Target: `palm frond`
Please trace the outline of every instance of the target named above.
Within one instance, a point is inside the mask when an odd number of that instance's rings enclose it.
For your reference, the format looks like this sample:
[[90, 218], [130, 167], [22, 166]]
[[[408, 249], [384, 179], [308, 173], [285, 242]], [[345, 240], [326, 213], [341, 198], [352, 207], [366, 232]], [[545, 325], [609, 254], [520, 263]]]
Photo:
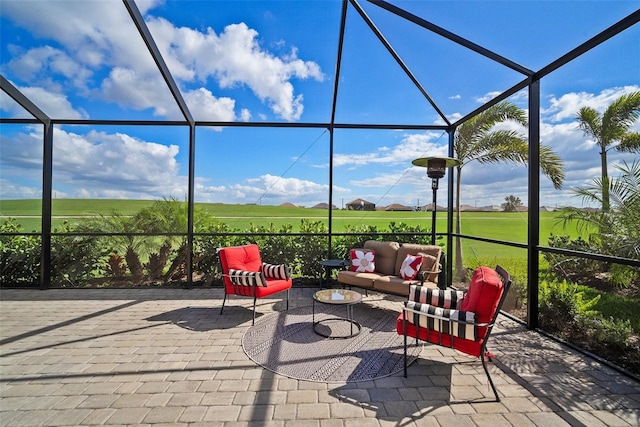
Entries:
[[555, 189], [561, 189], [565, 178], [564, 167], [564, 163], [558, 154], [552, 150], [551, 146], [543, 145], [540, 148], [540, 166], [543, 174], [549, 178], [553, 184]]
[[593, 136], [600, 144], [600, 138], [599, 136], [601, 132], [602, 122], [602, 118], [600, 114], [594, 109], [590, 107], [584, 107], [579, 110], [576, 116], [578, 123], [579, 128], [583, 131], [585, 135]]
[[613, 141], [618, 140], [622, 137], [638, 118], [640, 113], [640, 91], [635, 92], [623, 95], [616, 99], [607, 109], [603, 114], [602, 123], [602, 133]]
[[636, 153], [640, 154], [640, 133], [627, 133], [620, 138], [620, 144], [615, 148], [619, 151], [624, 152]]

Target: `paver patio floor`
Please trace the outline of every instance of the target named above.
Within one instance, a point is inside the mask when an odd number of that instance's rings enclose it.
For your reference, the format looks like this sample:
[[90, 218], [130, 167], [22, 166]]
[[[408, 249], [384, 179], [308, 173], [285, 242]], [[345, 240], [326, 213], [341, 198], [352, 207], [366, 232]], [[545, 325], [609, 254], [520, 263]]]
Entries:
[[[183, 289], [106, 289], [0, 290], [0, 425], [124, 425], [328, 427], [375, 426], [640, 426], [640, 382], [501, 316], [488, 345], [497, 358], [490, 368], [502, 402], [463, 402], [493, 397], [479, 360], [437, 346], [425, 345], [420, 358], [409, 367], [409, 379], [399, 374], [374, 381], [334, 384], [295, 380], [268, 371], [254, 364], [243, 352], [240, 339], [251, 324], [251, 300], [232, 297], [223, 314], [219, 314], [224, 290], [207, 288]], [[400, 311], [402, 299], [370, 293], [363, 302]], [[310, 305], [314, 288], [292, 288], [290, 307]], [[280, 297], [258, 301], [259, 317], [285, 307]]]

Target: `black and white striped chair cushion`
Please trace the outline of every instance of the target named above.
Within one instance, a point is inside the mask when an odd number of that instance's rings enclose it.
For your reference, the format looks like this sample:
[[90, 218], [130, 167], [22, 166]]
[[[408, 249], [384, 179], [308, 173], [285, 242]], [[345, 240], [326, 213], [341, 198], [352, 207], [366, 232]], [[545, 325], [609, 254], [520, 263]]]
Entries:
[[418, 285], [411, 285], [408, 301], [424, 304], [428, 304], [447, 309], [456, 309], [462, 301], [464, 297], [464, 292], [449, 289], [443, 290], [441, 289]]
[[276, 265], [263, 262], [262, 266], [262, 270], [265, 277], [270, 278], [280, 279], [287, 280], [291, 277], [290, 268], [285, 264], [280, 264]]
[[264, 276], [262, 272], [251, 272], [240, 270], [229, 269], [228, 277], [229, 277], [233, 285], [248, 286], [267, 286]]
[[476, 313], [452, 309], [448, 309], [428, 304], [423, 304], [412, 301], [407, 301], [404, 305], [408, 308], [417, 312], [409, 312], [407, 318], [409, 322], [426, 329], [440, 332], [460, 338], [474, 341], [477, 340]]

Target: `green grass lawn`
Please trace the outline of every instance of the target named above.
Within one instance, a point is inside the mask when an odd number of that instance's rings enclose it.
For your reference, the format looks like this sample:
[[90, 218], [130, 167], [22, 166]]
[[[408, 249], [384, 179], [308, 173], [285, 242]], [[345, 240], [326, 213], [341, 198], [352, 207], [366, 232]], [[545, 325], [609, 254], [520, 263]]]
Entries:
[[[322, 221], [328, 224], [328, 211], [320, 209], [255, 205], [212, 204], [196, 203], [196, 208], [205, 211], [226, 223], [232, 228], [243, 230], [252, 225], [266, 225], [273, 223], [276, 227], [286, 224], [291, 224], [296, 232], [302, 219]], [[526, 213], [485, 212], [462, 212], [462, 234], [526, 243], [528, 218]], [[65, 220], [79, 221], [83, 218], [101, 214], [107, 215], [114, 211], [127, 215], [131, 215], [143, 208], [151, 206], [154, 201], [148, 200], [67, 199], [54, 199], [52, 203], [53, 226]], [[380, 230], [387, 230], [390, 222], [403, 223], [413, 226], [419, 225], [425, 230], [431, 230], [431, 212], [407, 212], [359, 211], [333, 210], [333, 232], [344, 232], [348, 224], [355, 225], [363, 224], [375, 226]], [[39, 230], [40, 224], [41, 204], [39, 200], [0, 200], [0, 214], [3, 218], [14, 217], [28, 230]], [[540, 231], [541, 241], [545, 241], [550, 234], [568, 234], [575, 238], [578, 234], [573, 226], [565, 230], [557, 222], [558, 214], [553, 212], [541, 212]], [[446, 213], [438, 211], [436, 229], [440, 232], [446, 232]]]
[[[231, 229], [243, 231], [249, 229], [251, 225], [267, 225], [272, 224], [278, 229], [284, 225], [291, 224], [294, 232], [299, 230], [302, 219], [321, 221], [328, 225], [328, 211], [321, 209], [256, 205], [241, 205], [210, 203], [196, 203], [196, 209], [204, 211], [227, 223]], [[519, 243], [527, 243], [527, 213], [487, 212], [462, 212], [461, 226], [463, 234]], [[54, 228], [58, 227], [63, 221], [78, 222], [85, 218], [100, 214], [107, 215], [116, 210], [124, 215], [130, 215], [153, 204], [153, 200], [61, 199], [54, 199], [52, 203], [52, 223]], [[402, 223], [412, 226], [419, 226], [427, 232], [431, 227], [431, 212], [401, 212], [333, 210], [333, 232], [344, 232], [348, 225], [359, 225], [364, 224], [377, 227], [379, 231], [387, 231], [391, 222]], [[4, 218], [15, 217], [25, 231], [39, 231], [41, 227], [41, 200], [0, 200], [0, 214]], [[510, 258], [526, 258], [526, 250], [472, 240], [463, 239], [463, 252], [465, 261], [490, 256], [497, 259]], [[553, 212], [540, 212], [540, 243], [545, 245], [550, 234], [569, 234], [574, 238], [578, 236], [575, 226], [564, 230], [558, 222], [558, 214]], [[442, 233], [446, 232], [446, 213], [438, 211], [436, 230]]]

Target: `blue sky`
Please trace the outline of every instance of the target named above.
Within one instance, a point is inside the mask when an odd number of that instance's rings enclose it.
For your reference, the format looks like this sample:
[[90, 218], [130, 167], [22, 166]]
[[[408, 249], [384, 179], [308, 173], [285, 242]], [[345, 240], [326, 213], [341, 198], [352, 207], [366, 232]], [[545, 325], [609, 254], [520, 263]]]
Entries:
[[[330, 119], [341, 10], [340, 1], [147, 1], [136, 2], [195, 120], [209, 121], [327, 123]], [[118, 1], [73, 2], [0, 0], [0, 72], [47, 114], [56, 119], [181, 119], [180, 113], [123, 4]], [[286, 202], [309, 206], [328, 201], [329, 132], [324, 129], [244, 128], [197, 128], [195, 200], [209, 202], [279, 204]], [[85, 126], [57, 126], [54, 138], [53, 196], [80, 198], [184, 198], [187, 191], [188, 135], [187, 127]], [[391, 3], [534, 71], [538, 70], [637, 9], [637, 1], [395, 1]], [[588, 184], [601, 173], [597, 147], [578, 130], [574, 117], [580, 106], [590, 106], [601, 110], [622, 94], [640, 90], [640, 24], [635, 26], [542, 80], [542, 142], [552, 147], [565, 162], [566, 181], [563, 190], [554, 190], [547, 178], [542, 178], [541, 204], [553, 206], [579, 203], [570, 190]], [[439, 131], [335, 130], [333, 200], [338, 207], [359, 197], [380, 205], [430, 203], [430, 185], [423, 169], [410, 166], [413, 158], [446, 154], [447, 135]], [[522, 75], [401, 19], [363, 0], [361, 6], [446, 116], [454, 121], [523, 79]], [[337, 123], [444, 124], [351, 5], [348, 10], [336, 115]], [[41, 197], [42, 127], [4, 124], [0, 133], [0, 199]], [[461, 203], [480, 206], [502, 203], [509, 194], [527, 201], [527, 168], [506, 164], [497, 167], [471, 163], [463, 169]], [[28, 117], [5, 93], [0, 95], [0, 112], [3, 118]], [[610, 173], [615, 174], [614, 165], [638, 156], [610, 151]], [[527, 93], [519, 93], [509, 100], [527, 109]]]

